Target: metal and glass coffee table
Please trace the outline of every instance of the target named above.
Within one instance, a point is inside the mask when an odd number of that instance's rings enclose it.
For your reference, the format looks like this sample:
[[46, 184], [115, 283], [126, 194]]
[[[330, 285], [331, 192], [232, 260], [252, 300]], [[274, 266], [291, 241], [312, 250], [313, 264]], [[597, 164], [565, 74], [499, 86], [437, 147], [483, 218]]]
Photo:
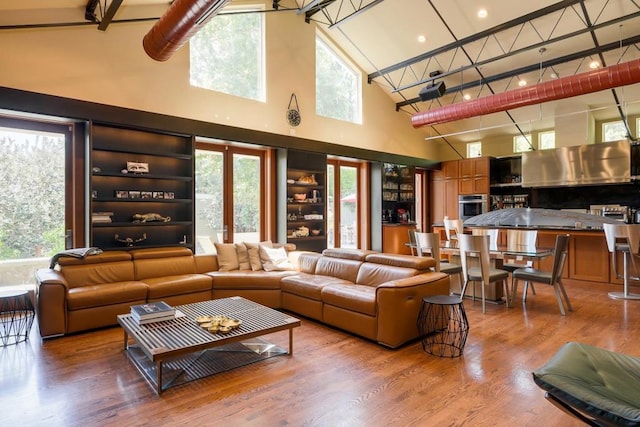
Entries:
[[[240, 297], [231, 297], [177, 306], [175, 307], [178, 313], [175, 319], [140, 325], [128, 314], [120, 315], [116, 318], [124, 331], [124, 347], [131, 360], [159, 394], [170, 387], [222, 372], [282, 354], [293, 354], [293, 328], [300, 326], [301, 321], [289, 315]], [[242, 321], [240, 327], [224, 334], [211, 332], [201, 327], [195, 318], [208, 315], [223, 315]], [[285, 330], [289, 330], [289, 342], [288, 349], [283, 349], [257, 337]]]

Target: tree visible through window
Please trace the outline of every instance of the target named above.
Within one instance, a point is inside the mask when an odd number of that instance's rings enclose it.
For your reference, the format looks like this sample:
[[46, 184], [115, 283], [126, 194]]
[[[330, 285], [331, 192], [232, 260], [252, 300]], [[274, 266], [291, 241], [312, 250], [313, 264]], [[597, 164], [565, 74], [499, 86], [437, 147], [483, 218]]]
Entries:
[[350, 66], [338, 55], [329, 46], [321, 37], [316, 36], [316, 114], [322, 116], [361, 124], [361, 86], [360, 73]]
[[514, 153], [519, 153], [528, 151], [532, 151], [532, 138], [531, 134], [522, 135], [514, 136], [513, 141], [513, 149]]
[[190, 84], [194, 86], [265, 102], [264, 44], [263, 13], [243, 13], [241, 14], [221, 14], [216, 16], [193, 37], [190, 42]]
[[555, 148], [555, 131], [549, 131], [545, 132], [538, 133], [538, 146], [540, 150], [551, 149]]
[[467, 143], [466, 147], [467, 149], [467, 158], [471, 158], [480, 157], [482, 156], [482, 146], [481, 142], [470, 142], [472, 143]]

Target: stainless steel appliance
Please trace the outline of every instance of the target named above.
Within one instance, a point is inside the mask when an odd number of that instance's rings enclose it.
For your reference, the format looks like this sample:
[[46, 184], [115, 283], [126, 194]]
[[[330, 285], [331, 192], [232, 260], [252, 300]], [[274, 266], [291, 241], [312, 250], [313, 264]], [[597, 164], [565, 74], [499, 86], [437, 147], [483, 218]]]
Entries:
[[477, 215], [483, 214], [488, 212], [488, 199], [486, 194], [476, 194], [472, 195], [459, 195], [459, 219], [464, 220], [468, 219]]
[[629, 206], [613, 205], [590, 205], [590, 211], [598, 212], [599, 211], [603, 217], [627, 223], [633, 222], [634, 218], [629, 216]]

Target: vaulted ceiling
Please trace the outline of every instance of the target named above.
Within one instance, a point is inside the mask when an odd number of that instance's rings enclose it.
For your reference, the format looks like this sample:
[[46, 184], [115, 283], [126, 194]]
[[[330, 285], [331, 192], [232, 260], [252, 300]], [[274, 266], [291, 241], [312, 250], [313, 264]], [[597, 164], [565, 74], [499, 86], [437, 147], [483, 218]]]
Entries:
[[[318, 24], [366, 74], [368, 83], [381, 86], [393, 100], [397, 114], [405, 114], [408, 124], [413, 116], [445, 107], [490, 97], [510, 91], [522, 91], [555, 80], [563, 84], [573, 76], [594, 72], [593, 63], [601, 70], [640, 59], [640, 0], [540, 0], [536, 2], [501, 0], [470, 1], [466, 0], [276, 0], [270, 5], [273, 9], [295, 13], [308, 22]], [[617, 119], [640, 114], [640, 83], [633, 83], [559, 100], [516, 108], [505, 105], [503, 111], [421, 127], [427, 140], [446, 142], [471, 141], [490, 136], [522, 133], [553, 128], [556, 116], [588, 112], [596, 119]], [[0, 29], [18, 25], [44, 25], [63, 22], [94, 25], [104, 29], [112, 22], [127, 20], [155, 20], [164, 13], [170, 3], [159, 0], [48, 0], [44, 9], [40, 0], [7, 0], [0, 2]], [[421, 90], [432, 84], [442, 84], [447, 88], [443, 94], [424, 101], [418, 96]], [[241, 5], [249, 1], [232, 0], [231, 4]], [[486, 16], [479, 17], [480, 8], [486, 10]], [[85, 12], [89, 4], [95, 16]]]

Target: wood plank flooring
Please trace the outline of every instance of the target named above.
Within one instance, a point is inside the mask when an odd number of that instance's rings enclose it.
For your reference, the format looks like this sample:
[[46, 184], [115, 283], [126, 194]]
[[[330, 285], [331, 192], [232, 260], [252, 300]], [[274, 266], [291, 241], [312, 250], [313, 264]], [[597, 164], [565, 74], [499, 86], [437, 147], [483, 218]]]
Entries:
[[[565, 284], [575, 310], [564, 317], [560, 315], [552, 289], [537, 285], [538, 294], [529, 296], [526, 306], [516, 303], [514, 308], [489, 304], [483, 316], [480, 302], [464, 301], [471, 328], [464, 356], [452, 359], [435, 357], [424, 353], [418, 341], [392, 351], [335, 329], [304, 319], [302, 326], [294, 330], [294, 355], [280, 356], [170, 389], [158, 397], [122, 351], [123, 334], [119, 327], [41, 341], [35, 327], [29, 342], [0, 348], [0, 426], [93, 426], [168, 425], [285, 426], [574, 426], [581, 425], [546, 401], [543, 392], [533, 382], [530, 372], [545, 363], [565, 341], [579, 341], [628, 354], [640, 354], [640, 301], [610, 300], [606, 293], [619, 287], [582, 282], [572, 282]], [[266, 337], [286, 348], [289, 334], [281, 332]]]

